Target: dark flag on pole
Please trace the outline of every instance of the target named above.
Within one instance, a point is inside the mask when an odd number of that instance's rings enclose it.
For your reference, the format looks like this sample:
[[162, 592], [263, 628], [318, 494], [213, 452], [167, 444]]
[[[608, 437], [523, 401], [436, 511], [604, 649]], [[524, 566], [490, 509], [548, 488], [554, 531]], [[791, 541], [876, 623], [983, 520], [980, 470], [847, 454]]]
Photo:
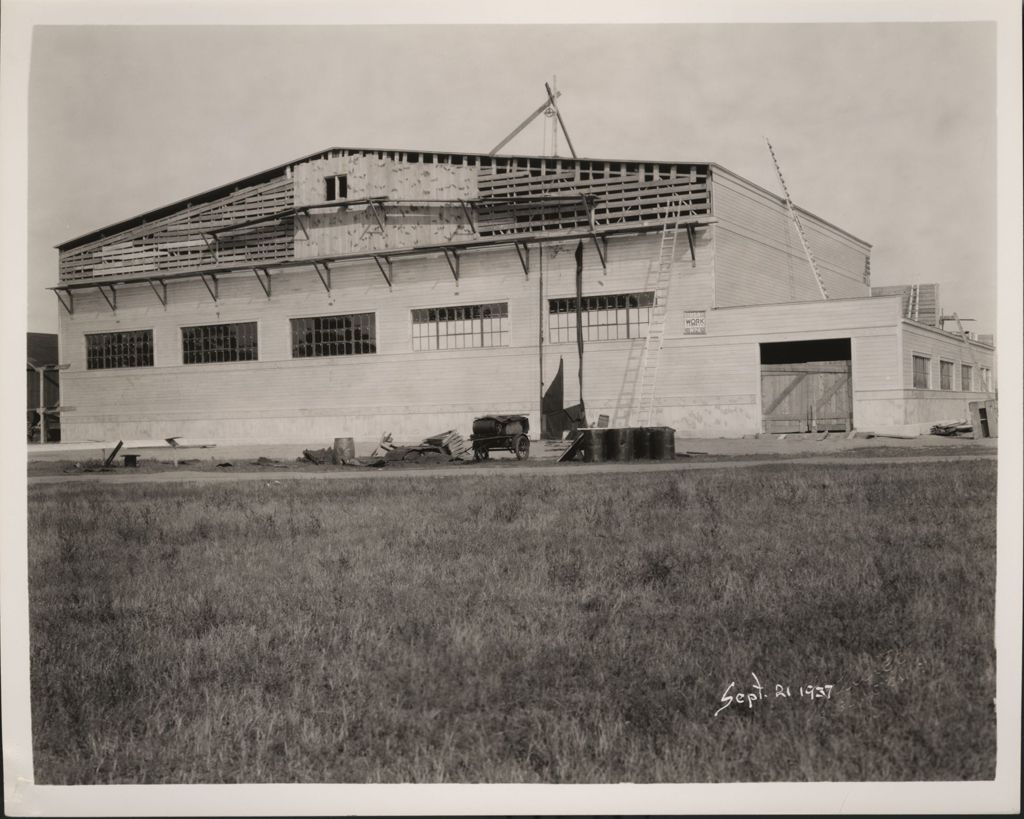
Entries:
[[579, 367], [578, 372], [579, 384], [580, 408], [585, 413], [585, 406], [583, 394], [583, 363], [584, 345], [582, 323], [582, 283], [583, 261], [583, 243], [580, 239], [575, 252], [576, 270], [576, 329]]

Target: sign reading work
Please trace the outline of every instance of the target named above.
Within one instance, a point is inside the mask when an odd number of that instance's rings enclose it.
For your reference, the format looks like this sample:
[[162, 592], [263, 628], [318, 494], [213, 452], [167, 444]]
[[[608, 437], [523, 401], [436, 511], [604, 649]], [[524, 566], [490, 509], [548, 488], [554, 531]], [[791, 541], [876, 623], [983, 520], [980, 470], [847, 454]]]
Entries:
[[684, 334], [690, 335], [695, 334], [706, 334], [706, 311], [684, 311], [683, 318], [683, 328]]

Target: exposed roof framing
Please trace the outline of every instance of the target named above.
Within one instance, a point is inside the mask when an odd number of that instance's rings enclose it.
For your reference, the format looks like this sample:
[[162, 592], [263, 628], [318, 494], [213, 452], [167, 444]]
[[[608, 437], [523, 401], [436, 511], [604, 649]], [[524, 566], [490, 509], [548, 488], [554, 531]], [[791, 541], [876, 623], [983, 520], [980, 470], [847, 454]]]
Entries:
[[[108, 287], [113, 294], [115, 285], [149, 283], [161, 302], [167, 306], [167, 281], [200, 278], [215, 302], [219, 299], [218, 275], [234, 273], [255, 273], [269, 298], [271, 272], [312, 266], [328, 293], [332, 290], [331, 265], [373, 259], [390, 289], [393, 284], [393, 263], [395, 258], [425, 255], [444, 255], [457, 282], [459, 273], [460, 255], [464, 252], [510, 245], [516, 250], [525, 274], [529, 276], [530, 258], [530, 244], [571, 241], [578, 238], [580, 233], [500, 237], [448, 244], [305, 258], [263, 264], [256, 268], [252, 265], [212, 267], [154, 275], [137, 274], [111, 278], [98, 284], [95, 280], [65, 283], [52, 288], [67, 311], [73, 314], [73, 294], [75, 290]], [[664, 224], [651, 223], [646, 225], [632, 225], [619, 228], [599, 228], [593, 237], [606, 254], [608, 238], [636, 235], [664, 229]], [[708, 215], [682, 218], [679, 225], [686, 227], [689, 233], [697, 228], [715, 223], [717, 219]], [[156, 289], [156, 284], [160, 285], [162, 293]]]
[[[190, 206], [200, 205], [265, 182], [287, 178], [295, 166], [312, 160], [351, 155], [369, 155], [399, 159], [406, 162], [441, 163], [460, 165], [472, 165], [484, 168], [503, 162], [538, 162], [549, 161], [553, 158], [539, 155], [480, 153], [385, 148], [331, 147], [290, 161], [126, 219], [89, 232], [58, 244], [57, 249], [67, 250], [103, 237], [110, 236], [151, 222]], [[686, 163], [675, 160], [662, 160], [604, 159], [584, 157], [562, 158], [558, 160], [565, 165], [569, 163], [596, 164], [608, 163], [620, 166], [698, 164], [708, 166], [708, 162]], [[546, 99], [540, 110], [550, 107], [551, 101]]]

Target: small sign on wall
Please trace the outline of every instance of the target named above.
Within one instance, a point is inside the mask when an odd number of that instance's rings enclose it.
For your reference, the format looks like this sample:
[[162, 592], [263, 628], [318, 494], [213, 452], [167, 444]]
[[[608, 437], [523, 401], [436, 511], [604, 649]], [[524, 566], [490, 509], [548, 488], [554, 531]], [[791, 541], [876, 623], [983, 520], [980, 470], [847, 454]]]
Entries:
[[683, 332], [687, 335], [701, 335], [706, 334], [706, 311], [684, 311], [683, 316]]

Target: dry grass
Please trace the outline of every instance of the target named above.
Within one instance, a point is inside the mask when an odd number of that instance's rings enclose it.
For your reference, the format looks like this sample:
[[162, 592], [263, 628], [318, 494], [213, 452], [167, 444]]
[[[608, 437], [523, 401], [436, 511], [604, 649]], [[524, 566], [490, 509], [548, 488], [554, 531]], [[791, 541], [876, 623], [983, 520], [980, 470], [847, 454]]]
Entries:
[[[30, 512], [32, 691], [37, 781], [44, 783], [147, 782], [543, 782], [976, 779], [993, 777], [995, 749], [994, 681], [995, 463], [967, 462], [948, 465], [779, 466], [718, 472], [266, 483], [35, 487]], [[730, 681], [749, 690], [753, 671], [765, 686], [789, 685], [794, 695], [716, 711]], [[796, 689], [807, 683], [835, 685], [828, 701], [801, 699]]]

